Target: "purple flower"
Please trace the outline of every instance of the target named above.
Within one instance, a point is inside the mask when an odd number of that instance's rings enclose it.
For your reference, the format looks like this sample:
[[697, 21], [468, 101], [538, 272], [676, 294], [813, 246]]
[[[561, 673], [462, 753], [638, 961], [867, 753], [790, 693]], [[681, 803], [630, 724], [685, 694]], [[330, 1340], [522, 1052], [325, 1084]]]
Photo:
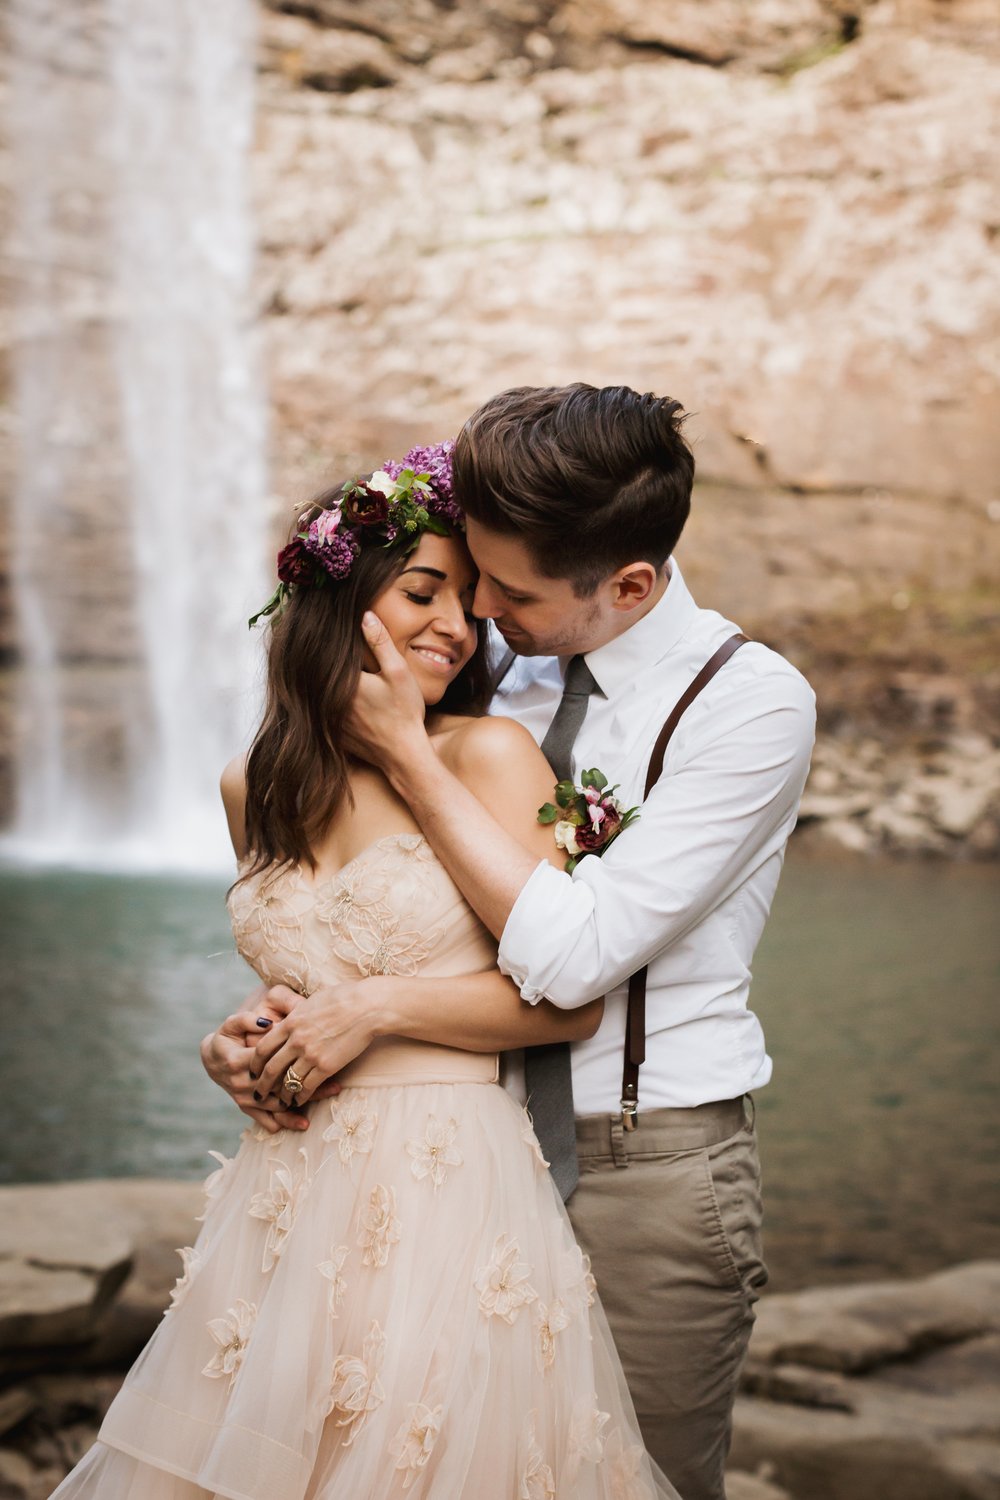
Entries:
[[448, 522], [457, 529], [464, 530], [464, 515], [453, 498], [452, 475], [452, 456], [454, 445], [452, 439], [436, 444], [411, 448], [401, 461], [391, 460], [383, 464], [383, 470], [395, 479], [406, 467], [418, 474], [427, 474], [431, 493], [423, 499], [428, 512]]
[[325, 536], [320, 535], [318, 524], [315, 520], [310, 526], [303, 546], [308, 553], [319, 562], [330, 577], [340, 580], [347, 577], [359, 550], [358, 542], [354, 533], [345, 527]]

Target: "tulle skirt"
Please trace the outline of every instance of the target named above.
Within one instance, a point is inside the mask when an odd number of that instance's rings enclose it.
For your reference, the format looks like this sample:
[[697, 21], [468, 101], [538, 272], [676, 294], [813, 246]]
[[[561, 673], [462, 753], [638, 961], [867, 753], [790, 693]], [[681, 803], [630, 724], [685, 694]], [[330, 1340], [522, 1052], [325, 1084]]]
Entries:
[[620, 1366], [589, 1272], [524, 1111], [495, 1083], [429, 1082], [347, 1088], [337, 1099], [312, 1105], [308, 1132], [246, 1132], [237, 1155], [210, 1176], [202, 1231], [182, 1253], [183, 1271], [163, 1321], [126, 1378], [94, 1446], [55, 1493], [59, 1500], [394, 1500], [664, 1500], [677, 1494], [646, 1456]]

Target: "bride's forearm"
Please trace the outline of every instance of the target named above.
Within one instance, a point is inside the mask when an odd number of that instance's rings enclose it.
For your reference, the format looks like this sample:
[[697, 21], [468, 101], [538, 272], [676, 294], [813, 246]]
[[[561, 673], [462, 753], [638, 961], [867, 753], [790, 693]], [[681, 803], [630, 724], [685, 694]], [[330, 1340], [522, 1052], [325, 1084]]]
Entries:
[[484, 1052], [584, 1039], [595, 1034], [603, 1013], [603, 999], [572, 1010], [561, 1010], [544, 1001], [534, 1006], [523, 1002], [515, 985], [496, 969], [482, 973], [448, 978], [392, 977], [386, 980], [377, 1029], [378, 1033]]

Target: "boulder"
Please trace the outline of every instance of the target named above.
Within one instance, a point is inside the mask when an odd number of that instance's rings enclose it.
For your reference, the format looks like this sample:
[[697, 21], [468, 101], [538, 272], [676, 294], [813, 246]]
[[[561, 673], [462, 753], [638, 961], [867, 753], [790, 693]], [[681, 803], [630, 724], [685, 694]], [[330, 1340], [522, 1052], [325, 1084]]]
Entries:
[[191, 1241], [201, 1195], [197, 1185], [161, 1181], [125, 1180], [0, 1187], [0, 1374], [51, 1366], [73, 1350], [73, 1362], [111, 1363], [115, 1358], [131, 1358], [148, 1336], [166, 1304], [179, 1268], [174, 1249]]
[[1000, 1262], [987, 1261], [967, 1264], [921, 1279], [828, 1288], [768, 1297], [760, 1303], [748, 1363], [748, 1373], [765, 1366], [794, 1364], [820, 1370], [856, 1373], [933, 1348], [1000, 1331]]
[[744, 1390], [737, 1403], [731, 1461], [737, 1469], [760, 1470], [798, 1500], [996, 1500], [1000, 1495], [1000, 1261], [968, 1264], [919, 1280], [822, 1289], [762, 1299], [747, 1366]]

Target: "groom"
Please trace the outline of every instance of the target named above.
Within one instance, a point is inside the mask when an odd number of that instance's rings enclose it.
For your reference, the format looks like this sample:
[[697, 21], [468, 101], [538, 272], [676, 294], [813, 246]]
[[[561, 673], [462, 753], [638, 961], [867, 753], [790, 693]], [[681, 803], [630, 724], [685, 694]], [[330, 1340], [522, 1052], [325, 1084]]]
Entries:
[[[536, 1126], [581, 1243], [590, 1257], [648, 1447], [685, 1500], [722, 1500], [735, 1391], [765, 1270], [761, 1256], [759, 1174], [750, 1091], [767, 1083], [771, 1069], [759, 1023], [748, 1006], [751, 960], [771, 904], [808, 768], [814, 729], [814, 695], [797, 671], [764, 645], [744, 642], [725, 618], [695, 605], [672, 555], [689, 511], [693, 469], [678, 404], [620, 387], [519, 388], [493, 398], [467, 421], [453, 453], [455, 494], [466, 513], [468, 543], [480, 571], [474, 613], [491, 619], [513, 653], [492, 711], [519, 720], [537, 737], [559, 776], [579, 781], [584, 767], [602, 770], [627, 806], [642, 803], [641, 818], [601, 856], [582, 859], [571, 876], [533, 860], [503, 827], [503, 806], [488, 811], [443, 768], [423, 728], [423, 703], [402, 660], [373, 616], [365, 629], [381, 671], [362, 680], [352, 731], [357, 749], [382, 768], [471, 904], [500, 942], [499, 963], [527, 1001], [571, 1008], [606, 995], [604, 1020], [594, 1038], [509, 1060], [507, 1086], [529, 1095]], [[203, 1054], [212, 1077], [236, 1095], [237, 1042], [245, 1016], [207, 1040]], [[645, 1015], [633, 1007], [632, 1025], [645, 1032], [645, 1060], [623, 1070], [629, 978], [647, 965]], [[661, 727], [710, 661], [717, 669], [676, 720], [659, 776], [644, 799], [647, 770]], [[359, 983], [350, 1004], [367, 1004]]]

